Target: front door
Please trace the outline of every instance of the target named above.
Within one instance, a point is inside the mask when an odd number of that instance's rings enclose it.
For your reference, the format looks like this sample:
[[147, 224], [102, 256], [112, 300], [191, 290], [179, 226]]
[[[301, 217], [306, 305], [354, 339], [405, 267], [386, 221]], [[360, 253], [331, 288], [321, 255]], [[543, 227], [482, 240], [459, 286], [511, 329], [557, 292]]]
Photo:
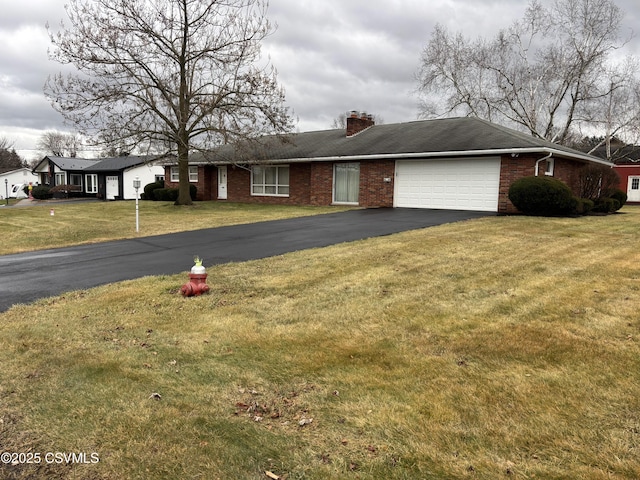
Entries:
[[117, 176], [106, 176], [106, 200], [112, 200], [119, 196], [119, 182]]
[[640, 176], [630, 176], [628, 179], [628, 187], [627, 194], [629, 202], [640, 202]]
[[218, 199], [225, 200], [227, 199], [227, 166], [218, 166]]

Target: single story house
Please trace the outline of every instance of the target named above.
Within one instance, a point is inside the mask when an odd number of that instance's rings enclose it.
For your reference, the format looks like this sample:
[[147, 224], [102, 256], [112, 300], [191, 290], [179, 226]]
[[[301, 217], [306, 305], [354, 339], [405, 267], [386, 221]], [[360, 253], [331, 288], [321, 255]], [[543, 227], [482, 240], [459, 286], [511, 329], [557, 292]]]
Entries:
[[[605, 160], [473, 117], [440, 119], [377, 125], [369, 115], [352, 112], [347, 119], [346, 130], [340, 129], [264, 137], [251, 144], [239, 147], [224, 146], [212, 153], [193, 155], [189, 160], [189, 180], [198, 186], [198, 200], [314, 205], [355, 205], [363, 207], [395, 207], [470, 210], [510, 213], [517, 211], [508, 199], [509, 186], [518, 178], [535, 175], [547, 175], [559, 178], [575, 190], [579, 172], [586, 165], [592, 163], [614, 166]], [[175, 161], [166, 165], [165, 182], [167, 186], [177, 186], [178, 172]]]
[[14, 186], [29, 185], [30, 183], [34, 186], [38, 184], [38, 176], [32, 172], [30, 168], [26, 167], [0, 173], [0, 199], [4, 199], [12, 196], [11, 191]]
[[59, 185], [70, 185], [82, 196], [91, 196], [108, 200], [121, 199], [135, 199], [134, 179], [138, 177], [141, 183], [141, 189], [145, 185], [164, 178], [164, 168], [160, 163], [160, 158], [156, 156], [128, 156], [97, 159], [71, 158], [52, 156], [47, 156], [32, 169], [39, 177], [40, 184], [53, 187]]

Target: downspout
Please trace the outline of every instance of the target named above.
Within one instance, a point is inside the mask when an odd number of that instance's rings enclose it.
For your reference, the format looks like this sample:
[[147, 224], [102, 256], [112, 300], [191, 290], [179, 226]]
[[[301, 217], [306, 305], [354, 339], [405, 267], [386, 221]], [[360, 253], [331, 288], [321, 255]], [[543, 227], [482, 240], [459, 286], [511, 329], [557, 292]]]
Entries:
[[536, 177], [539, 176], [539, 166], [540, 162], [541, 162], [548, 159], [552, 157], [552, 155], [554, 154], [550, 153], [548, 155], [537, 160], [535, 164], [535, 175]]

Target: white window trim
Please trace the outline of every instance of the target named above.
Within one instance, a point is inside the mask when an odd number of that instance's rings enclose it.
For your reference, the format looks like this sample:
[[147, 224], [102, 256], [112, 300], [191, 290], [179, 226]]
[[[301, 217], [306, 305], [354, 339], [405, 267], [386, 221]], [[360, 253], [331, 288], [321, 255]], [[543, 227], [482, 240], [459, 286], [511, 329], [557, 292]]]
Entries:
[[[198, 183], [198, 166], [188, 166], [189, 176], [189, 183]], [[170, 181], [173, 183], [179, 183], [179, 167], [175, 166], [170, 167]]]
[[548, 176], [553, 176], [554, 174], [555, 160], [554, 158], [549, 158], [546, 160], [545, 175]]
[[[63, 185], [67, 183], [67, 177], [66, 172], [62, 171], [64, 172], [56, 172], [54, 173], [54, 177], [55, 185]], [[62, 178], [62, 182], [58, 182], [58, 178]]]
[[[86, 174], [85, 177], [85, 192], [91, 194], [98, 193], [98, 186], [97, 184], [98, 178], [97, 174]], [[90, 181], [87, 179], [91, 179]], [[91, 188], [88, 187], [91, 186]]]
[[[277, 193], [280, 187], [286, 187], [290, 190], [290, 176], [288, 183], [279, 183], [279, 170], [285, 168], [289, 170], [289, 177], [290, 175], [290, 170], [289, 165], [257, 165], [251, 168], [251, 179], [250, 186], [251, 196], [270, 197], [283, 197], [285, 198], [290, 196], [290, 193], [282, 194], [284, 193]], [[276, 184], [268, 184], [264, 183], [264, 170], [263, 173], [263, 183], [254, 183], [254, 169], [255, 167], [266, 168], [276, 168]], [[266, 189], [267, 186], [271, 186], [275, 187], [276, 193], [255, 193], [253, 189], [257, 186], [262, 187]]]

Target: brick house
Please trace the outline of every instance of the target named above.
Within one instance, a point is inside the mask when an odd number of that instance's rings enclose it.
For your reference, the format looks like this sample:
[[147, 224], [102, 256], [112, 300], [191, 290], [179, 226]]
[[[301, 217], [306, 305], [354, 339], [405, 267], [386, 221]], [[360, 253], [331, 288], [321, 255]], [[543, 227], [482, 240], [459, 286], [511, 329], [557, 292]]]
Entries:
[[[339, 129], [265, 137], [253, 144], [240, 148], [224, 147], [207, 155], [193, 155], [190, 160], [190, 181], [198, 186], [198, 200], [307, 205], [355, 205], [363, 207], [397, 207], [491, 211], [510, 214], [517, 211], [507, 198], [509, 186], [521, 176], [548, 175], [561, 179], [575, 191], [579, 171], [589, 162], [613, 166], [607, 161], [476, 118], [468, 117], [418, 121], [394, 124], [375, 125], [370, 115], [353, 113], [347, 119], [347, 131]], [[167, 186], [178, 186], [177, 168], [174, 164], [166, 164], [165, 179]]]

